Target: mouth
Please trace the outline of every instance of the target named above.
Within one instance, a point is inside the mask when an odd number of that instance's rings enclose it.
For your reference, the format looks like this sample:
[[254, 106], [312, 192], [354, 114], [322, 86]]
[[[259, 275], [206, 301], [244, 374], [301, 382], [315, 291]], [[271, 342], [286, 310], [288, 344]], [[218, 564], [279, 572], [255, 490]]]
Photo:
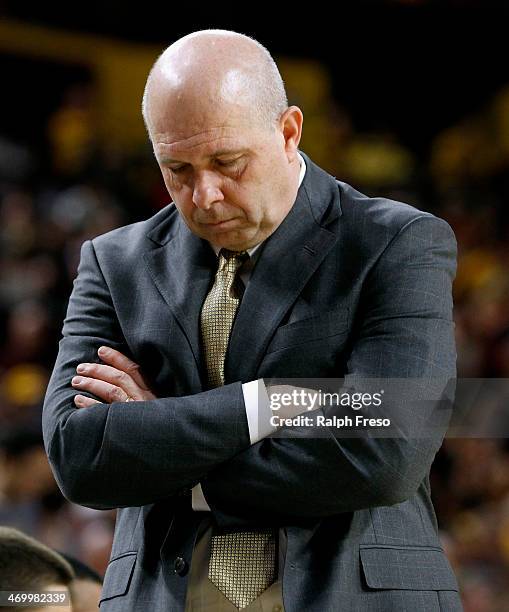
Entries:
[[240, 220], [237, 218], [232, 218], [230, 219], [229, 219], [217, 222], [212, 222], [200, 223], [200, 225], [205, 225], [206, 227], [216, 229], [214, 230], [221, 229], [228, 229], [237, 222]]

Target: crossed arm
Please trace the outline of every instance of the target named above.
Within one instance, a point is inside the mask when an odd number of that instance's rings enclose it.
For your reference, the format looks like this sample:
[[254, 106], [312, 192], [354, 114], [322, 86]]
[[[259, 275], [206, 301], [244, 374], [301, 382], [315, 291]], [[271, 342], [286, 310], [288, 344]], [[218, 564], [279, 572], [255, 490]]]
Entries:
[[[68, 497], [81, 504], [102, 508], [143, 505], [157, 501], [200, 482], [217, 521], [228, 525], [252, 521], [286, 522], [299, 517], [322, 516], [373, 506], [394, 504], [411, 496], [427, 473], [442, 436], [427, 440], [356, 438], [340, 438], [335, 430], [327, 437], [269, 437], [251, 446], [240, 382], [185, 398], [154, 398], [137, 365], [122, 354], [127, 348], [120, 343], [113, 305], [90, 244], [85, 246], [67, 318], [60, 352], [45, 403], [43, 423], [47, 450], [60, 486]], [[451, 232], [444, 223], [428, 218], [400, 233], [380, 259], [366, 288], [365, 303], [370, 305], [349, 358], [348, 372], [366, 377], [446, 377], [454, 375], [454, 343], [452, 337], [450, 292], [454, 266], [454, 244]], [[79, 361], [86, 369], [78, 374], [82, 381], [69, 385]], [[110, 347], [100, 355], [103, 364], [93, 364], [98, 346]], [[100, 320], [111, 322], [97, 330]], [[87, 390], [99, 399], [82, 394]]]

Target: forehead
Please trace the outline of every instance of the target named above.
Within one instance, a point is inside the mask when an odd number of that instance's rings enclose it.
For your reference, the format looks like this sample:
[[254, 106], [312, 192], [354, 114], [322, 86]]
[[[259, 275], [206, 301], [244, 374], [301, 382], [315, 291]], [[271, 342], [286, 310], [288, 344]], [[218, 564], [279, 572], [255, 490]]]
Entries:
[[150, 133], [156, 156], [168, 156], [201, 154], [212, 155], [221, 150], [231, 150], [252, 145], [260, 135], [261, 128], [254, 108], [244, 103], [227, 101], [216, 92], [202, 91], [201, 97], [187, 89], [171, 93], [161, 87], [156, 89], [150, 103]]
[[225, 125], [213, 128], [186, 135], [173, 134], [169, 132], [157, 132], [152, 135], [152, 140], [155, 154], [161, 162], [226, 155], [233, 152], [253, 150], [258, 140], [259, 136], [256, 130], [245, 128], [233, 128]]

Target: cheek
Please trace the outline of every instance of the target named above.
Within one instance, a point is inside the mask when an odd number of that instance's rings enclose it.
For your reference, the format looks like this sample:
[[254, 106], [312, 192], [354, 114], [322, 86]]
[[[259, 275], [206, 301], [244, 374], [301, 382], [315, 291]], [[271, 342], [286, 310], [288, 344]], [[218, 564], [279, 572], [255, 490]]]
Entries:
[[223, 192], [225, 196], [225, 200], [236, 207], [242, 210], [245, 217], [252, 222], [258, 222], [266, 216], [266, 202], [269, 195], [264, 188], [263, 183], [252, 183], [241, 185], [230, 185]]
[[168, 191], [172, 197], [174, 193], [178, 192], [181, 188], [178, 183], [172, 175], [168, 171], [163, 171], [162, 174], [163, 180]]
[[259, 203], [259, 199], [256, 194], [250, 193], [243, 194], [237, 194], [228, 201], [239, 211], [241, 211], [241, 216], [250, 223], [258, 224], [262, 217], [261, 210]]
[[193, 221], [193, 214], [196, 209], [194, 205], [190, 199], [182, 197], [182, 193], [171, 197], [181, 217], [192, 223]]
[[251, 191], [246, 195], [244, 209], [248, 218], [254, 222], [258, 223], [258, 224], [271, 218], [271, 193], [266, 191], [262, 186], [260, 186], [256, 189]]
[[192, 200], [192, 195], [189, 190], [184, 188], [177, 190], [170, 188], [168, 192], [174, 205], [177, 209], [181, 217], [185, 218], [187, 221], [192, 222], [193, 215], [196, 210], [196, 208]]

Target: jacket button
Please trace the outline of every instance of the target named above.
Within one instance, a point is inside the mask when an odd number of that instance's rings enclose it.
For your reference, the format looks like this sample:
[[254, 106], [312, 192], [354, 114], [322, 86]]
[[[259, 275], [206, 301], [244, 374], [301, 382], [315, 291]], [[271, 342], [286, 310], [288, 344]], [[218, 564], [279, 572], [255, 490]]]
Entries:
[[187, 574], [188, 568], [188, 563], [181, 557], [177, 557], [174, 562], [174, 572], [180, 576], [184, 576]]

